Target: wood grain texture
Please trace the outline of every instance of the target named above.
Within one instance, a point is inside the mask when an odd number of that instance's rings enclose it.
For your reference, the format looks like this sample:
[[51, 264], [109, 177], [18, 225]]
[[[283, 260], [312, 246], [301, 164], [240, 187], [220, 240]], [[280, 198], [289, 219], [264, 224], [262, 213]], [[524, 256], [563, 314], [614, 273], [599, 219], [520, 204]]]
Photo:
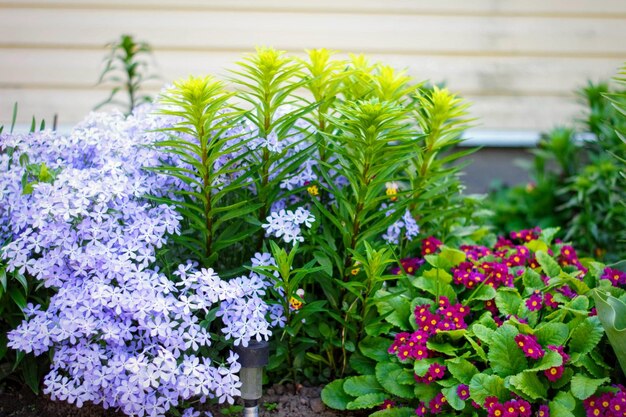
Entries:
[[0, 123], [9, 121], [13, 102], [20, 102], [20, 121], [28, 122], [33, 114], [48, 119], [58, 112], [61, 123], [74, 124], [107, 95], [107, 86], [95, 87], [106, 51], [103, 46], [124, 33], [130, 33], [154, 46], [155, 70], [162, 79], [147, 84], [149, 91], [157, 92], [163, 83], [193, 74], [225, 74], [244, 53], [252, 51], [256, 45], [269, 45], [302, 56], [303, 49], [323, 47], [348, 52], [365, 53], [374, 59], [406, 70], [414, 79], [442, 82], [474, 103], [472, 110], [482, 129], [503, 129], [542, 130], [567, 122], [582, 111], [571, 91], [586, 84], [587, 79], [605, 80], [613, 75], [626, 59], [626, 0], [437, 0], [176, 0], [0, 0]]

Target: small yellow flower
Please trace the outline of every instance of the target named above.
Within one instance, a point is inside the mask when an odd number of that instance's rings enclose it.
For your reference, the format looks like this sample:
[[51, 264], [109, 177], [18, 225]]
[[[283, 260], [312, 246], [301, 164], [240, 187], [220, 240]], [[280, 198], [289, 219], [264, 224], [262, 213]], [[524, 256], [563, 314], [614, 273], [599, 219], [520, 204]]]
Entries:
[[318, 196], [319, 194], [319, 190], [317, 186], [318, 185], [312, 185], [307, 188], [308, 193], [313, 196]]
[[397, 183], [393, 182], [388, 182], [385, 184], [386, 188], [386, 195], [389, 196], [390, 200], [392, 201], [396, 201], [397, 199], [398, 187]]

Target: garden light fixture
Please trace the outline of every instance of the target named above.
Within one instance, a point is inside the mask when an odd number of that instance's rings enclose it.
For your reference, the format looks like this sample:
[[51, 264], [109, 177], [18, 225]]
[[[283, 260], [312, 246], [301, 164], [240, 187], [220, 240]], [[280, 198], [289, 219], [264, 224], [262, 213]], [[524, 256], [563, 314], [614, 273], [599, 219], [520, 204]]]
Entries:
[[235, 350], [239, 357], [239, 363], [241, 364], [240, 379], [242, 383], [241, 390], [241, 397], [244, 401], [244, 408], [243, 417], [258, 417], [259, 413], [258, 401], [262, 395], [262, 368], [268, 364], [269, 354], [269, 343], [265, 341], [258, 342], [253, 340], [249, 342], [248, 347], [238, 346]]

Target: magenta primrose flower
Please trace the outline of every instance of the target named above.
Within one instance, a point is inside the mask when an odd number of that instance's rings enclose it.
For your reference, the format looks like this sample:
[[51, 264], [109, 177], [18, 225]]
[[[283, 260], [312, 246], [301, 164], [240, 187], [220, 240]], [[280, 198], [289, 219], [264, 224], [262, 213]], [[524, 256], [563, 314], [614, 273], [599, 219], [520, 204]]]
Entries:
[[534, 335], [529, 335], [519, 334], [515, 337], [515, 341], [522, 350], [524, 352], [525, 356], [534, 359], [539, 359], [543, 357], [545, 353], [541, 346]]

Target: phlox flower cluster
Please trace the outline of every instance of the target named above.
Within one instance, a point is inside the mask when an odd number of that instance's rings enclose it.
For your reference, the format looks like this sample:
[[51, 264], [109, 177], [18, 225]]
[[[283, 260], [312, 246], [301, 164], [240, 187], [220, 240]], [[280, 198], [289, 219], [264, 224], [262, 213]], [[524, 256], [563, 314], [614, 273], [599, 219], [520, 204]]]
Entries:
[[[401, 239], [406, 238], [409, 242], [419, 235], [419, 227], [415, 219], [409, 210], [407, 208], [402, 217], [389, 226], [386, 233], [381, 236], [387, 243], [399, 245]], [[392, 208], [387, 210], [386, 215], [389, 216], [396, 210]]]
[[[216, 308], [223, 325], [222, 334], [236, 344], [246, 345], [251, 338], [266, 339], [271, 333], [266, 315], [280, 322], [281, 313], [262, 302], [267, 283], [254, 273], [228, 281], [222, 280], [213, 269], [199, 269], [190, 262], [179, 266], [169, 277], [155, 265], [157, 250], [166, 244], [168, 234], [179, 233], [180, 216], [173, 207], [151, 203], [144, 195], [167, 196], [184, 185], [177, 180], [142, 168], [146, 166], [155, 166], [168, 157], [148, 145], [164, 138], [156, 129], [173, 125], [171, 119], [139, 111], [126, 119], [121, 113], [93, 113], [65, 137], [49, 131], [26, 135], [0, 135], [0, 147], [13, 149], [12, 161], [6, 154], [0, 155], [0, 194], [4, 195], [0, 211], [1, 238], [7, 242], [1, 252], [9, 270], [27, 274], [56, 290], [46, 309], [31, 305], [25, 310], [26, 320], [8, 335], [10, 348], [38, 355], [53, 350], [51, 369], [44, 379], [44, 391], [54, 399], [64, 400], [79, 406], [88, 401], [135, 416], [162, 416], [192, 398], [233, 402], [241, 384], [237, 374], [240, 368], [234, 352], [224, 360], [202, 356], [213, 344], [205, 320], [210, 309]], [[20, 182], [25, 169], [13, 162], [25, 153], [34, 161], [61, 170], [53, 183], [35, 183], [31, 194], [23, 194]], [[258, 254], [257, 262], [273, 262], [268, 255]]]
[[277, 238], [282, 238], [283, 242], [290, 243], [303, 242], [304, 238], [301, 233], [301, 226], [303, 225], [310, 229], [315, 219], [315, 218], [309, 211], [302, 207], [298, 207], [295, 211], [282, 209], [278, 211], [273, 212], [265, 219], [268, 221], [261, 226], [266, 230], [266, 236], [273, 236]]

